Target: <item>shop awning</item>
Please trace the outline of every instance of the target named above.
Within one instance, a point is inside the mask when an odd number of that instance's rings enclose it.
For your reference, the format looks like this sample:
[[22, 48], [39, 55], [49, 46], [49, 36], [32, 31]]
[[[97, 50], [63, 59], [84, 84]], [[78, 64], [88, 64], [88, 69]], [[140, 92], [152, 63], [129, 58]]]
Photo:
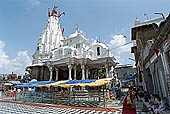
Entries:
[[122, 80], [122, 82], [126, 82], [134, 80], [136, 77], [137, 79], [137, 73], [131, 77], [124, 80]]

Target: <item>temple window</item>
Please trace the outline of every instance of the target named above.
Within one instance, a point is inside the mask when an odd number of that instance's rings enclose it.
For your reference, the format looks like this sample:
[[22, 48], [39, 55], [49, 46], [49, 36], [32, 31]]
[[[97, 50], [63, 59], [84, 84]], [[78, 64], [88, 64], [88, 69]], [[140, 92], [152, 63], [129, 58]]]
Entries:
[[100, 53], [100, 47], [97, 47], [97, 54], [99, 57]]
[[63, 55], [62, 54], [62, 50], [59, 50], [59, 56]]
[[71, 54], [71, 50], [70, 51], [69, 49], [68, 54]]
[[80, 44], [76, 44], [76, 48], [80, 48]]
[[37, 48], [37, 51], [39, 51], [39, 45]]

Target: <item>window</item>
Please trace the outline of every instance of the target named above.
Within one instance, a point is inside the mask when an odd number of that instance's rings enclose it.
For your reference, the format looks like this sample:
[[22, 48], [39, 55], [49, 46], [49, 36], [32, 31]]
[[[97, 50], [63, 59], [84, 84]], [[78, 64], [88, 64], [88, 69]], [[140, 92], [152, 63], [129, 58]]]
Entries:
[[97, 54], [99, 57], [100, 53], [100, 47], [97, 47]]
[[76, 44], [76, 48], [80, 48], [80, 44]]
[[39, 51], [39, 45], [37, 48], [37, 51]]
[[63, 52], [61, 51], [63, 50], [59, 50], [59, 56], [61, 56]]
[[70, 55], [72, 50], [68, 49], [68, 55]]

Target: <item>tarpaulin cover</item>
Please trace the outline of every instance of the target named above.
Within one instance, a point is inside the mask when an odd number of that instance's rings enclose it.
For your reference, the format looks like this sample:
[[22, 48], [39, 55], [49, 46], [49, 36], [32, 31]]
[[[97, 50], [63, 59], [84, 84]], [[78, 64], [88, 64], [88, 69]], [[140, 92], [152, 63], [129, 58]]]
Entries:
[[37, 82], [33, 82], [20, 85], [14, 86], [14, 88], [18, 88], [31, 87], [35, 87], [39, 85], [44, 85], [56, 82], [54, 81], [35, 81]]
[[88, 85], [86, 86], [102, 86], [107, 84], [113, 79], [111, 78], [104, 78], [106, 79], [102, 79], [96, 80], [96, 81], [91, 83]]
[[52, 83], [44, 85], [41, 85], [35, 86], [40, 88], [45, 87], [51, 87], [51, 86], [55, 87], [59, 85], [61, 83], [63, 83], [68, 81], [70, 80], [61, 80], [63, 81], [59, 81]]
[[69, 80], [69, 81], [59, 84], [58, 86], [66, 88], [73, 86], [86, 86], [86, 85], [91, 83], [97, 80]]
[[52, 87], [50, 86], [57, 87], [58, 86], [66, 88], [76, 86], [102, 86], [107, 84], [113, 79], [111, 78], [106, 78], [97, 80], [96, 79], [90, 80], [66, 80], [58, 81], [53, 83], [39, 84], [35, 87], [41, 87], [39, 88], [44, 87]]
[[97, 80], [69, 80], [69, 81], [62, 83], [59, 85], [70, 84], [83, 83], [91, 83]]
[[131, 77], [124, 80], [121, 81], [123, 82], [127, 82], [133, 80], [137, 77], [137, 74], [136, 74]]
[[58, 86], [66, 88], [74, 86], [102, 86], [107, 84], [113, 79], [111, 78], [103, 78], [105, 79], [93, 80], [70, 80], [70, 83], [69, 81], [64, 83], [59, 84]]

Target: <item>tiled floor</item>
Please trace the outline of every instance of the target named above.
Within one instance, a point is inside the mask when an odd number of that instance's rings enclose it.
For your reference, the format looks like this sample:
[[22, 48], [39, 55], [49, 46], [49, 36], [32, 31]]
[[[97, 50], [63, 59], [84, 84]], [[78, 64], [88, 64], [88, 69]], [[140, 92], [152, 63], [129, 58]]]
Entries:
[[122, 113], [118, 111], [113, 112], [109, 111], [103, 111], [89, 110], [81, 109], [75, 108], [77, 109], [71, 108], [58, 108], [54, 107], [42, 106], [36, 106], [28, 105], [20, 104], [5, 102], [1, 102], [0, 100], [0, 114], [118, 114]]

